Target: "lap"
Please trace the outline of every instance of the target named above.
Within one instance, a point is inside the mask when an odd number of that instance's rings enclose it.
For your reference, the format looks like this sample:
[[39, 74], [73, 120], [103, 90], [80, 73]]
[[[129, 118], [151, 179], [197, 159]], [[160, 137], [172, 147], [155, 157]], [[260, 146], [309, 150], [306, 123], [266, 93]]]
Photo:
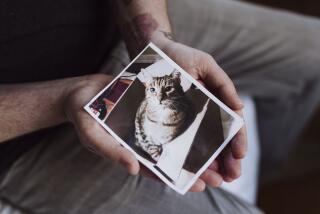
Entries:
[[71, 127], [62, 127], [59, 131], [53, 133], [16, 162], [0, 185], [0, 198], [6, 201], [31, 213], [91, 213], [95, 214], [104, 213], [167, 213], [260, 213], [260, 211], [237, 198], [219, 189], [208, 189], [202, 193], [188, 193], [183, 197], [159, 182], [139, 176], [130, 176], [120, 167], [89, 152], [80, 145], [75, 133]]

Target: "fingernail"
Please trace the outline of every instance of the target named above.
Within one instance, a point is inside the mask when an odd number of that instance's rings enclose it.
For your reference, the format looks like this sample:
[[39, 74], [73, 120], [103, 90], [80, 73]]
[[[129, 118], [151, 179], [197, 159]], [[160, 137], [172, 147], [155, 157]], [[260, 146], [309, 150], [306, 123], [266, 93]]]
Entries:
[[119, 162], [119, 164], [127, 168], [128, 168], [129, 165], [130, 167], [130, 163], [125, 159], [120, 159]]

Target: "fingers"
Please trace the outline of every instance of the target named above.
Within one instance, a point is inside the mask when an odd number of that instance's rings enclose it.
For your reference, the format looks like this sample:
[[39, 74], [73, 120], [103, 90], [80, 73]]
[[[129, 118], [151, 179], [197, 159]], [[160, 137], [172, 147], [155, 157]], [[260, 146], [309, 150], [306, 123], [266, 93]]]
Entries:
[[235, 88], [234, 85], [231, 80], [223, 70], [221, 69], [210, 55], [208, 55], [208, 57], [203, 64], [203, 65], [207, 65], [203, 68], [203, 70], [200, 74], [206, 85], [212, 90], [217, 90], [220, 97], [224, 103], [234, 110], [239, 110], [243, 108], [243, 104], [237, 93]]
[[[206, 183], [212, 186], [213, 187], [218, 187], [221, 185], [222, 181], [222, 177], [217, 174], [217, 173], [210, 170], [206, 170], [205, 173], [202, 174], [201, 178], [199, 178], [189, 190], [191, 192], [200, 192], [204, 191], [205, 187], [206, 187]], [[162, 182], [156, 175], [147, 168], [144, 166], [142, 166], [140, 171], [142, 175], [153, 179], [157, 181]]]
[[247, 143], [245, 127], [244, 127], [240, 129], [240, 130], [235, 136], [232, 140], [230, 144], [231, 146], [231, 150], [234, 158], [237, 159], [242, 159], [244, 158], [247, 151]]
[[142, 165], [141, 166], [140, 172], [143, 176], [151, 178], [160, 182], [161, 182], [161, 181], [158, 176], [155, 175], [151, 170], [146, 167]]
[[207, 184], [208, 185], [215, 188], [220, 187], [223, 181], [223, 180], [222, 176], [216, 171], [212, 170], [213, 169], [217, 169], [217, 163], [214, 162], [214, 163], [210, 165], [210, 166], [200, 177], [190, 189], [189, 191], [194, 192], [199, 192], [204, 191], [204, 190]]
[[87, 117], [91, 116], [84, 114], [82, 115], [83, 119], [81, 123], [76, 124], [80, 136], [83, 143], [90, 147], [95, 151], [102, 156], [110, 159], [117, 163], [121, 164], [127, 169], [129, 173], [134, 175], [138, 174], [139, 170], [139, 164], [137, 160], [133, 154], [128, 150], [123, 147], [97, 123], [92, 119]]
[[219, 170], [219, 164], [217, 159], [215, 159], [212, 164], [210, 164], [208, 168], [211, 170], [218, 172]]
[[241, 173], [241, 159], [245, 156], [247, 149], [247, 143], [246, 136], [245, 127], [238, 132], [231, 142], [218, 157], [208, 168], [209, 169], [217, 173], [222, 177], [225, 182], [231, 182], [236, 179], [240, 177]]
[[[244, 158], [247, 151], [247, 136], [246, 129], [245, 124], [233, 138], [230, 143], [231, 145], [231, 150], [234, 157], [234, 158], [238, 159], [242, 159]], [[236, 111], [241, 117], [243, 116], [242, 111]]]
[[223, 169], [221, 170], [222, 172], [223, 180], [227, 182], [231, 182], [236, 179], [240, 177], [241, 173], [241, 159], [235, 159], [231, 151], [231, 147], [227, 147], [223, 154], [222, 163], [223, 161]]
[[[205, 181], [200, 178], [194, 184], [189, 190], [191, 192], [201, 192], [205, 190], [206, 185]], [[142, 175], [153, 179], [160, 182], [164, 182], [160, 180], [159, 177], [154, 174], [154, 173], [144, 166], [142, 166], [140, 171]], [[206, 179], [209, 179], [209, 176], [212, 176], [210, 175], [205, 175]], [[207, 174], [209, 174], [208, 172]]]
[[[241, 173], [241, 159], [243, 159], [244, 158], [247, 151], [247, 141], [246, 128], [244, 125], [239, 131], [233, 138], [230, 143], [229, 146], [227, 146], [222, 154], [222, 159], [220, 159], [222, 163], [222, 167], [220, 167], [220, 171], [222, 172], [223, 176], [223, 180], [227, 182], [231, 182], [236, 179], [240, 177]], [[241, 116], [243, 116], [241, 110], [237, 110], [236, 113], [237, 113]]]
[[92, 74], [94, 75], [89, 75], [87, 76], [87, 80], [88, 80], [93, 83], [99, 88], [103, 88], [104, 87], [110, 82], [111, 82], [111, 81], [113, 77], [108, 75], [102, 74]]
[[212, 187], [218, 188], [217, 187], [221, 186], [221, 185], [223, 181], [223, 179], [221, 175], [217, 172], [210, 169], [207, 169], [200, 177], [206, 184]]
[[204, 190], [206, 186], [205, 182], [201, 179], [198, 179], [194, 184], [189, 190], [191, 192], [200, 192], [204, 191]]

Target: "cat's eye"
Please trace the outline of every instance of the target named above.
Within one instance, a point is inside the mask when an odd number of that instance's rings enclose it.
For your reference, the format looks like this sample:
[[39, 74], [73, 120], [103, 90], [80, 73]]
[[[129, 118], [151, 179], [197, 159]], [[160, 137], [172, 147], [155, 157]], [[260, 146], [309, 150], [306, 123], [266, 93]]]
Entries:
[[166, 91], [170, 91], [174, 88], [171, 86], [169, 86], [165, 88]]
[[155, 88], [152, 87], [149, 89], [151, 93], [154, 93], [155, 92]]

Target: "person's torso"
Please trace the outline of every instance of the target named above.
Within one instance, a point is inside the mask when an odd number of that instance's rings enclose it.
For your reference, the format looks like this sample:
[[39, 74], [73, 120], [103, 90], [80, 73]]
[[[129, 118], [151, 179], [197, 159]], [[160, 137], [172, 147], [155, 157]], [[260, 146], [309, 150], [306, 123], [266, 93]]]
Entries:
[[116, 28], [115, 26], [116, 22], [114, 14], [111, 13], [114, 9], [110, 0], [57, 0], [53, 1], [47, 0], [20, 1], [14, 0], [0, 0], [0, 83], [10, 83], [40, 81], [79, 75], [96, 72], [97, 68], [105, 58], [113, 42]]
[[[116, 29], [116, 22], [114, 12], [113, 4], [111, 0], [37, 0], [28, 1], [8, 0], [0, 0], [0, 84], [8, 83], [12, 84], [16, 83], [41, 81], [74, 76], [97, 72], [98, 68], [105, 61], [110, 50], [117, 40]], [[16, 159], [32, 147], [35, 143], [40, 142], [43, 137], [51, 133], [51, 130], [42, 130], [42, 131], [23, 136], [0, 145], [0, 181], [2, 175], [12, 164]]]

